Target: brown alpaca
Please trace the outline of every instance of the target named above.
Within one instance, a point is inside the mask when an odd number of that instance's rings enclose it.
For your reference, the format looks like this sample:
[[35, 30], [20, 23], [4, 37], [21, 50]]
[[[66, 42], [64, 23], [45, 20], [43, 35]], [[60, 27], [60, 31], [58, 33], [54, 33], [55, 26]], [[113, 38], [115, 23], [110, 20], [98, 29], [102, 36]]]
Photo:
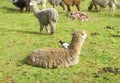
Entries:
[[73, 35], [72, 41], [71, 42], [70, 47], [69, 49], [59, 48], [46, 48], [34, 50], [27, 58], [27, 64], [40, 67], [49, 68], [59, 68], [71, 66], [77, 64], [79, 60], [79, 56], [80, 54], [81, 48], [85, 39], [86, 39], [87, 35], [84, 31], [75, 31]]
[[68, 12], [72, 11], [71, 10], [70, 6], [74, 6], [75, 5], [76, 6], [78, 11], [80, 11], [80, 3], [84, 0], [61, 0], [66, 4]]

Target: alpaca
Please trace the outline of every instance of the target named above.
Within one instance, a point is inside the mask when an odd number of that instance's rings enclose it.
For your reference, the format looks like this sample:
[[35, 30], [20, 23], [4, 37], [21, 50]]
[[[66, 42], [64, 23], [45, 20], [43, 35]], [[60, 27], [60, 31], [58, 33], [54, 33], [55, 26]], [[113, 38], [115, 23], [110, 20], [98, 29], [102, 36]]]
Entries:
[[114, 12], [115, 10], [116, 5], [118, 7], [120, 7], [120, 4], [116, 1], [118, 0], [92, 0], [88, 8], [89, 11], [91, 11], [94, 5], [96, 11], [97, 9], [98, 11], [97, 5], [101, 6], [100, 7], [100, 9], [101, 13], [104, 9], [106, 7], [109, 5], [109, 10], [110, 12]]
[[60, 39], [59, 43], [62, 45], [60, 46], [66, 49], [69, 49], [70, 45], [68, 43], [64, 42], [63, 43]]
[[30, 5], [29, 4], [30, 0], [9, 0], [12, 4], [21, 9], [20, 10], [22, 13], [23, 11], [23, 9], [26, 8], [26, 12], [29, 12], [30, 10]]
[[[32, 8], [34, 12], [34, 15], [37, 17], [40, 24], [40, 33], [42, 33], [44, 26], [45, 26], [48, 33], [50, 34], [54, 34], [56, 26], [56, 23], [58, 18], [58, 14], [57, 10], [53, 8], [45, 9], [40, 11], [38, 8], [37, 3], [36, 1], [32, 1], [31, 0], [30, 5]], [[51, 31], [49, 31], [49, 24], [51, 27]]]
[[44, 0], [30, 0], [32, 1], [36, 1], [37, 3], [42, 5], [42, 9], [46, 9], [46, 2], [48, 1]]
[[81, 48], [85, 39], [86, 39], [87, 35], [85, 32], [86, 31], [75, 31], [72, 38], [71, 42], [70, 47], [69, 49], [59, 48], [48, 48], [38, 49], [34, 50], [31, 54], [29, 54], [26, 60], [27, 64], [34, 66], [42, 67], [47, 68], [58, 68], [67, 67], [77, 64], [79, 60], [79, 56], [80, 54]]
[[63, 1], [61, 0], [48, 0], [51, 5], [53, 5], [53, 8], [55, 8], [55, 6], [60, 5], [63, 9], [64, 12], [65, 10], [65, 5]]
[[61, 0], [66, 4], [68, 12], [71, 12], [71, 10], [70, 6], [74, 6], [75, 5], [76, 6], [78, 11], [80, 11], [80, 3], [84, 0]]

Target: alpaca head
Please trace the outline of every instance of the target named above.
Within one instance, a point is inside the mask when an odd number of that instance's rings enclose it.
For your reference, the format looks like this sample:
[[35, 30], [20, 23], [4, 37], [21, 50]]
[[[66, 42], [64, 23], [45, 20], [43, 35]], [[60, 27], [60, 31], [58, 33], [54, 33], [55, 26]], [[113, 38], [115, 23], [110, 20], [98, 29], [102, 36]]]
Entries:
[[75, 38], [79, 38], [83, 40], [84, 41], [86, 39], [87, 35], [85, 31], [75, 31], [73, 35]]
[[71, 46], [67, 43], [63, 43], [62, 46], [63, 48], [68, 49], [69, 49], [69, 46]]
[[37, 5], [37, 2], [33, 0], [31, 0], [30, 4], [29, 2], [30, 6]]

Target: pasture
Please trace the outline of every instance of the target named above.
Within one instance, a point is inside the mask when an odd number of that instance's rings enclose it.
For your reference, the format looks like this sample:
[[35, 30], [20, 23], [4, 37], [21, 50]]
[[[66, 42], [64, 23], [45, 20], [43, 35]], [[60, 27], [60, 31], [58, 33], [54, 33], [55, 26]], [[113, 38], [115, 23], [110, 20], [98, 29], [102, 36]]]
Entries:
[[[66, 16], [68, 12], [63, 12], [62, 8], [58, 5], [56, 9], [57, 9], [59, 14], [59, 19], [57, 23], [55, 35], [48, 35], [44, 28], [44, 30], [42, 35], [39, 34], [39, 23], [36, 17], [34, 16], [32, 11], [29, 13], [24, 13], [26, 12], [20, 13], [19, 11], [15, 11], [15, 6], [8, 2], [8, 0], [0, 0], [0, 83], [120, 83], [120, 29], [120, 9], [116, 8], [116, 11], [113, 13], [108, 12], [109, 7], [107, 7], [105, 12], [88, 12], [87, 8], [90, 2], [90, 0], [84, 0], [81, 5], [81, 11], [86, 12], [90, 16], [90, 20], [86, 22], [82, 22], [75, 20], [68, 20]], [[84, 43], [80, 56], [80, 60], [78, 64], [71, 67], [65, 68], [53, 69], [49, 69], [34, 67], [26, 64], [25, 59], [34, 49], [41, 48], [45, 47], [58, 48], [60, 47], [59, 40], [61, 40], [70, 43], [72, 37], [71, 34], [77, 30], [84, 30], [87, 32], [88, 36]], [[47, 1], [47, 8], [52, 7]], [[72, 11], [76, 11], [76, 7], [72, 7]], [[39, 8], [41, 8], [41, 5], [39, 5]]]

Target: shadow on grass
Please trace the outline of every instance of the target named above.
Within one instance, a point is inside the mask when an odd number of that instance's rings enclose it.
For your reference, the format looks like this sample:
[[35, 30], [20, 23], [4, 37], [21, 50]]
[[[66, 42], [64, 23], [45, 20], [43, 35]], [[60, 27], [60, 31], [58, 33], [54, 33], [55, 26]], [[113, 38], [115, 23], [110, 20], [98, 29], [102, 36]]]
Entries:
[[120, 14], [115, 14], [115, 17], [120, 18]]
[[44, 33], [40, 34], [40, 32], [30, 31], [26, 31], [14, 29], [8, 29], [0, 28], [0, 31], [4, 30], [2, 31], [12, 32], [16, 32], [25, 34], [29, 34], [42, 35], [47, 35], [45, 36], [50, 35], [48, 33]]
[[18, 68], [19, 67], [23, 65], [27, 65], [26, 61], [26, 57], [25, 59], [21, 60], [16, 64]]
[[3, 30], [9, 32], [15, 32], [28, 34], [33, 34], [40, 35], [40, 33], [39, 32], [29, 31], [18, 30], [12, 29], [8, 29], [0, 28], [0, 30]]
[[15, 8], [5, 7], [7, 6], [2, 6], [1, 8], [0, 6], [0, 10], [4, 13], [14, 13], [12, 14], [16, 13], [14, 14], [18, 13], [25, 13], [23, 12], [25, 11], [21, 12], [19, 8], [18, 9], [14, 7]]
[[1, 12], [8, 13], [15, 13], [16, 9], [7, 7], [6, 6], [2, 6], [0, 9], [3, 11]]

